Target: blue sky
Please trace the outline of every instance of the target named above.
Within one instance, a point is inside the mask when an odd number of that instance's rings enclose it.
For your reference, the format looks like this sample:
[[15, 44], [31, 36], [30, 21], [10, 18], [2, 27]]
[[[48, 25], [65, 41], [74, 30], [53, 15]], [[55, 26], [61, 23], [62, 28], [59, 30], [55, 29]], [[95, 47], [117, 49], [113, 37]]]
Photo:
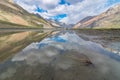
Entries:
[[43, 17], [47, 19], [52, 19], [62, 22], [70, 24], [72, 23], [76, 23], [80, 20], [87, 16], [90, 16], [97, 15], [103, 12], [112, 6], [113, 6], [120, 3], [120, 0], [14, 0], [15, 2], [16, 3], [21, 6], [29, 12], [31, 13], [35, 13], [39, 14]]

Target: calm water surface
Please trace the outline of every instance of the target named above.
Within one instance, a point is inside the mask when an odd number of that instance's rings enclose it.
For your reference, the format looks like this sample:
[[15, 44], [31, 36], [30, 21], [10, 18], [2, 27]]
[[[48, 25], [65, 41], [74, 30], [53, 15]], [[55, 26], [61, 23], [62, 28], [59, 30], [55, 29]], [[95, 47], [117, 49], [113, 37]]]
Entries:
[[[93, 41], [92, 42], [91, 38], [99, 38], [95, 36], [88, 36], [82, 33], [74, 31], [46, 31], [41, 32], [37, 31], [38, 32], [29, 31], [27, 32], [23, 32], [1, 33], [0, 38], [0, 80], [120, 80], [120, 65], [119, 46], [116, 44], [120, 43], [118, 41], [107, 45], [109, 48], [104, 47], [102, 43], [101, 44]], [[110, 51], [109, 49], [113, 49], [114, 48], [118, 48], [118, 54], [114, 53], [114, 51]]]

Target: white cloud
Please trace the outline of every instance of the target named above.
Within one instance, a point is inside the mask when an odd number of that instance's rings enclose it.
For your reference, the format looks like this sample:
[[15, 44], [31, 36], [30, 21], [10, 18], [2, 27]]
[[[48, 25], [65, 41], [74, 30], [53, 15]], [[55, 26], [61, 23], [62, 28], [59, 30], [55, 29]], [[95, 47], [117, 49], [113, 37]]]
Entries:
[[82, 1], [84, 0], [66, 0], [66, 2], [69, 2], [71, 4], [77, 3]]
[[48, 10], [48, 13], [50, 13], [54, 15], [67, 13], [67, 9], [68, 5], [57, 5], [59, 6], [55, 6], [57, 7], [51, 10]]
[[74, 4], [67, 7], [67, 11], [68, 10], [66, 13], [68, 14], [68, 17], [66, 17], [61, 20], [62, 22], [71, 23], [75, 23], [79, 21], [81, 19], [87, 16], [89, 16], [96, 15], [100, 13], [105, 9], [105, 5], [107, 1], [108, 0], [93, 0], [95, 1], [91, 0], [84, 0], [84, 1], [77, 3], [74, 5]]
[[53, 14], [45, 12], [41, 13], [37, 12], [35, 12], [39, 14], [46, 19], [48, 19], [52, 16], [55, 16]]
[[39, 0], [40, 2], [40, 7], [47, 10], [49, 9], [53, 9], [59, 4], [60, 0]]
[[14, 0], [17, 4], [22, 5], [20, 6], [26, 5], [30, 7], [31, 6], [38, 6], [42, 8], [43, 9], [47, 10], [55, 8], [58, 4], [59, 4], [60, 0]]
[[39, 13], [34, 10], [36, 9], [36, 6], [38, 6], [43, 9], [47, 10], [47, 12], [40, 13], [39, 14], [45, 18], [50, 18], [51, 16], [55, 16], [59, 14], [67, 14], [67, 17], [66, 17], [59, 21], [62, 21], [60, 22], [71, 23], [75, 23], [79, 21], [81, 19], [87, 16], [90, 16], [99, 14], [108, 8], [108, 6], [106, 6], [106, 5], [108, 1], [109, 0], [65, 0], [71, 4], [71, 5], [64, 4], [64, 5], [59, 4], [60, 0], [33, 0], [35, 1], [31, 0], [15, 0], [16, 3], [20, 5], [25, 9], [30, 12], [37, 13]]
[[25, 3], [18, 1], [16, 2], [24, 9], [31, 13], [34, 13], [36, 9], [36, 6], [34, 5], [26, 5]]

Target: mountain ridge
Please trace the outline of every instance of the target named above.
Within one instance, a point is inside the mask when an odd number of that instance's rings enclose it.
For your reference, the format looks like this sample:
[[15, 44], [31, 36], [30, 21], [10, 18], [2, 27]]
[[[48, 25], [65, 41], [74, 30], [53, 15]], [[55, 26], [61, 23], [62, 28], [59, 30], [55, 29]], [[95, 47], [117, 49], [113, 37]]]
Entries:
[[106, 11], [102, 13], [99, 15], [98, 15], [91, 19], [83, 22], [81, 22], [83, 23], [79, 22], [73, 27], [76, 28], [120, 28], [120, 14], [119, 16], [120, 12], [120, 4], [119, 4], [117, 5], [116, 5], [110, 8]]
[[[38, 17], [34, 14], [28, 12], [18, 5], [14, 3], [13, 4], [13, 0], [1, 0], [0, 3], [0, 24], [1, 24], [3, 25], [0, 25], [0, 29], [1, 28], [9, 28], [5, 26], [7, 25], [1, 22], [11, 23], [13, 24], [24, 25], [25, 27], [29, 26], [27, 27], [40, 28], [52, 28], [51, 24], [46, 21], [45, 19]], [[10, 27], [12, 27], [11, 25]], [[4, 24], [4, 27], [3, 26]], [[17, 26], [16, 27], [17, 29]]]

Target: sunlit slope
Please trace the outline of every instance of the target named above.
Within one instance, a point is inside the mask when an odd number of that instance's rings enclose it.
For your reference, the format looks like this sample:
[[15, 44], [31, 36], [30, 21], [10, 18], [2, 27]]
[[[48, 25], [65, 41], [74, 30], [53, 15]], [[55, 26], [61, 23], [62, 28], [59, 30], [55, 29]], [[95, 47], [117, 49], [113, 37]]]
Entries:
[[73, 27], [76, 28], [108, 28], [106, 29], [113, 28], [120, 28], [120, 4], [115, 6], [114, 6], [109, 9], [105, 12], [97, 16], [90, 18], [92, 19], [85, 20], [85, 21], [81, 23], [82, 20]]
[[[0, 28], [6, 28], [13, 27], [17, 27], [16, 24], [20, 25], [22, 26], [20, 27], [24, 26], [22, 27], [26, 27], [29, 26], [27, 27], [43, 28], [41, 27], [46, 28], [52, 28], [52, 26], [46, 21], [41, 17], [39, 17], [33, 14], [29, 13], [19, 6], [17, 4], [13, 3], [12, 4], [12, 0], [1, 0], [0, 3]], [[16, 25], [10, 25], [11, 24], [9, 23], [14, 24]]]

